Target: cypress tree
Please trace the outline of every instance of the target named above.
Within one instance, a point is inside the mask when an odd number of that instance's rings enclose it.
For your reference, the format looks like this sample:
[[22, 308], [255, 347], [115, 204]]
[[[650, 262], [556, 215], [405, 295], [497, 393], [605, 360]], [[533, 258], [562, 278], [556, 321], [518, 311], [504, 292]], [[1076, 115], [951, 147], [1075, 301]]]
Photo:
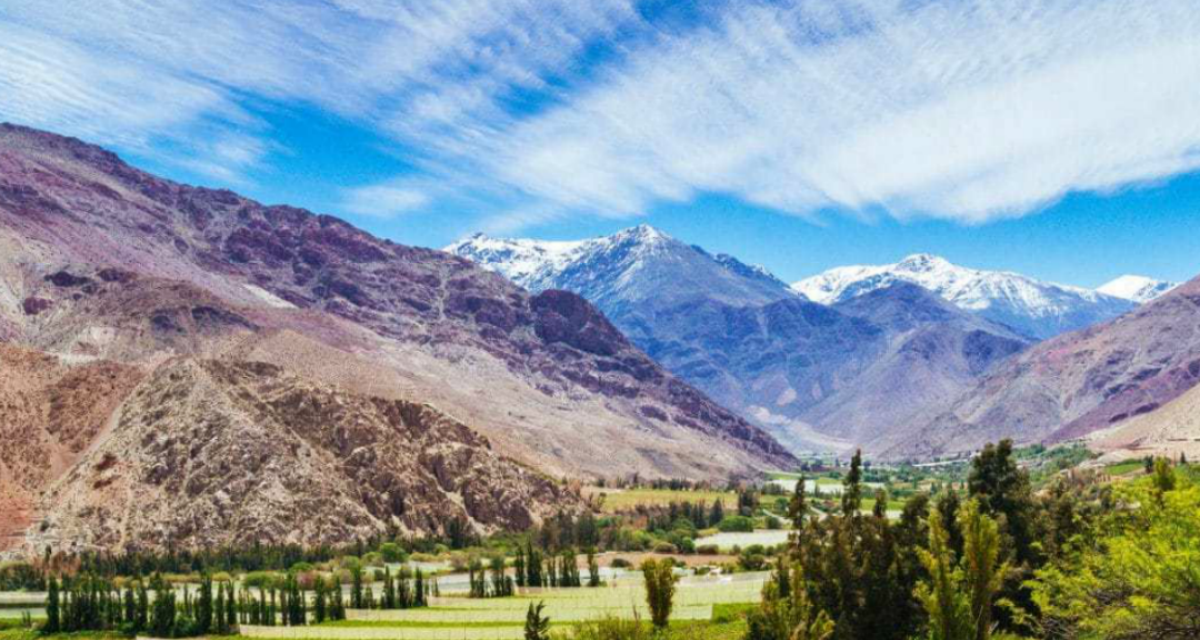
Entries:
[[52, 577], [49, 582], [47, 600], [47, 621], [43, 627], [44, 633], [57, 633], [61, 631], [62, 627], [60, 615], [60, 598], [58, 581]]

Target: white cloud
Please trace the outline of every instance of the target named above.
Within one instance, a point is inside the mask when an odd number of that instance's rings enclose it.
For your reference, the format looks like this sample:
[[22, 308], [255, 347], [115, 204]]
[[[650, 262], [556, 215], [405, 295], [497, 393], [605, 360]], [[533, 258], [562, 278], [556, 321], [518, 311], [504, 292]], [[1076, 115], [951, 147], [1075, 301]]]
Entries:
[[[393, 139], [419, 170], [417, 183], [383, 183], [347, 191], [345, 208], [361, 215], [393, 215], [438, 201], [470, 198], [472, 210], [500, 210], [490, 228], [513, 228], [564, 215], [637, 216], [658, 201], [686, 201], [703, 192], [717, 192], [806, 217], [831, 206], [858, 215], [880, 208], [897, 217], [935, 216], [971, 223], [1024, 214], [1073, 191], [1107, 191], [1200, 168], [1200, 13], [1191, 0], [813, 0], [792, 3], [748, 0], [709, 6], [716, 19], [711, 25], [659, 30], [641, 19], [632, 0], [446, 0], [434, 3], [373, 0], [234, 2], [79, 0], [70, 12], [40, 0], [8, 0], [0, 6], [0, 116], [122, 147], [171, 155], [192, 169], [234, 184], [266, 161], [274, 146], [268, 126], [249, 115], [262, 101], [312, 105], [376, 128]], [[579, 58], [599, 43], [615, 51], [594, 70]], [[507, 101], [518, 94], [536, 96], [541, 109], [514, 109]]]
[[409, 187], [380, 185], [373, 185], [349, 189], [344, 195], [343, 208], [352, 213], [364, 216], [380, 218], [389, 218], [415, 210], [428, 204], [429, 198], [425, 193]]
[[686, 199], [701, 191], [722, 192], [803, 216], [825, 207], [884, 207], [897, 216], [925, 215], [975, 222], [1022, 214], [1072, 191], [1107, 190], [1200, 167], [1200, 11], [1187, 0], [1028, 1], [929, 3], [872, 2], [851, 6], [839, 0], [808, 1], [802, 9], [754, 6], [731, 14], [716, 29], [643, 49], [598, 85], [555, 111], [523, 123], [496, 144], [495, 173], [541, 199], [603, 211], [636, 212], [656, 201]]

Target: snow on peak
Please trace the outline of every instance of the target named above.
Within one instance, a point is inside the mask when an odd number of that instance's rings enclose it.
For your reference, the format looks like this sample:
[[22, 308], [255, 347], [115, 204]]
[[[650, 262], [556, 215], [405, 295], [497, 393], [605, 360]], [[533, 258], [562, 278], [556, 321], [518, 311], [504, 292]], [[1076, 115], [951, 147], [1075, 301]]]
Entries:
[[1178, 283], [1162, 281], [1135, 275], [1123, 275], [1099, 287], [1097, 291], [1108, 295], [1142, 304], [1152, 301], [1178, 286]]
[[702, 294], [732, 304], [762, 303], [796, 296], [789, 287], [762, 268], [746, 265], [729, 256], [712, 256], [702, 249], [682, 242], [649, 225], [642, 224], [607, 236], [572, 242], [550, 242], [531, 240], [500, 240], [477, 235], [446, 247], [446, 251], [473, 260], [485, 268], [501, 273], [520, 286], [535, 292], [551, 288], [571, 290], [599, 304], [606, 301], [656, 298], [661, 301]]
[[920, 285], [959, 307], [1014, 328], [1034, 337], [1045, 338], [1102, 321], [1123, 313], [1131, 307], [1128, 301], [1087, 289], [1040, 281], [1017, 273], [977, 270], [955, 265], [940, 257], [928, 254], [914, 254], [895, 264], [878, 266], [853, 266], [836, 268], [794, 284], [793, 289], [814, 301], [824, 304], [835, 304], [903, 280]]

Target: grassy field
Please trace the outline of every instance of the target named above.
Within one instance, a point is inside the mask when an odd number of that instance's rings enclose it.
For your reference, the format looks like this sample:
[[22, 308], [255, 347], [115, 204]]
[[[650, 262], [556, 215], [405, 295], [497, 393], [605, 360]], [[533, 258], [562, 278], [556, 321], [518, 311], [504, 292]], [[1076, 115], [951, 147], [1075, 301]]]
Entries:
[[725, 509], [735, 509], [737, 504], [737, 495], [733, 492], [711, 491], [675, 491], [664, 489], [620, 489], [588, 487], [584, 490], [586, 496], [603, 496], [602, 513], [610, 514], [633, 510], [639, 505], [654, 506], [664, 506], [674, 502], [678, 503], [685, 502], [700, 503], [711, 505], [716, 499], [721, 499]]
[[1112, 475], [1117, 476], [1129, 474], [1143, 469], [1145, 463], [1141, 460], [1130, 460], [1105, 466], [1105, 471]]
[[[348, 620], [304, 627], [243, 627], [242, 634], [247, 637], [288, 640], [516, 640], [523, 638], [523, 625], [529, 605], [545, 602], [544, 612], [557, 632], [569, 632], [575, 623], [607, 617], [649, 620], [643, 585], [639, 579], [622, 580], [596, 589], [548, 589], [508, 598], [472, 599], [455, 597], [437, 598], [431, 608], [381, 611], [348, 611]], [[719, 577], [685, 578], [677, 587], [670, 635], [709, 638], [731, 638], [745, 630], [742, 613], [748, 605], [758, 602], [766, 573]]]

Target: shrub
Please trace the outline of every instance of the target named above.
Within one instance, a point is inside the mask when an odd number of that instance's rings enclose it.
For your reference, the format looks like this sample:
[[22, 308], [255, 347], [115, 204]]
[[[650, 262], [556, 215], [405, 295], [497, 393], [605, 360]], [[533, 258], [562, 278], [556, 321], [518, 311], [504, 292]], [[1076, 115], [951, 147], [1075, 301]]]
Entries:
[[726, 516], [718, 525], [718, 529], [723, 532], [737, 532], [752, 533], [754, 530], [754, 523], [751, 518], [743, 516]]
[[630, 568], [632, 565], [630, 561], [625, 558], [619, 557], [612, 560], [610, 566], [614, 568]]
[[385, 562], [390, 563], [402, 563], [406, 561], [407, 555], [403, 549], [397, 544], [393, 542], [387, 542], [380, 545], [380, 554]]
[[710, 544], [706, 544], [704, 545], [700, 545], [696, 547], [696, 553], [703, 555], [719, 555], [720, 551], [718, 545]]
[[609, 616], [575, 625], [573, 637], [574, 640], [648, 640], [651, 634], [647, 628], [636, 615], [632, 620]]
[[674, 544], [666, 541], [659, 541], [654, 546], [655, 553], [672, 554], [678, 551]]

